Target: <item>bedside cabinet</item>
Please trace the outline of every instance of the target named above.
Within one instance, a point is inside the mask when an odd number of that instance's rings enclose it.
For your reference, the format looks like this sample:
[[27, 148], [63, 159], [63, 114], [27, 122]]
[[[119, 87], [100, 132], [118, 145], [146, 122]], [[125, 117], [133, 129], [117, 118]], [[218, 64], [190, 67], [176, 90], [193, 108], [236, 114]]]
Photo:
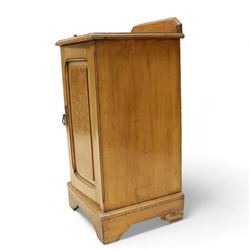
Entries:
[[133, 224], [156, 217], [172, 222], [182, 219], [183, 214], [184, 196], [182, 192], [181, 175], [181, 106], [180, 83], [180, 38], [184, 37], [181, 24], [175, 17], [134, 26], [131, 33], [93, 33], [61, 40], [55, 44], [60, 46], [61, 55], [65, 111], [62, 121], [67, 129], [68, 144], [70, 163], [71, 180], [68, 184], [69, 202], [72, 209], [80, 208], [90, 219], [100, 240], [104, 243], [108, 243], [118, 240], [123, 233]]

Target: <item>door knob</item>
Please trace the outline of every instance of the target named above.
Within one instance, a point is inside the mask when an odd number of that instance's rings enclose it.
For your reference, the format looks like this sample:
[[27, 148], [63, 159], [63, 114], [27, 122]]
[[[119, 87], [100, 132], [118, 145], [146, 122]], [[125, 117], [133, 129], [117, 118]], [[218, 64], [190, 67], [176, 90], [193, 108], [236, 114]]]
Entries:
[[66, 126], [67, 124], [67, 114], [63, 114], [62, 117], [62, 124]]

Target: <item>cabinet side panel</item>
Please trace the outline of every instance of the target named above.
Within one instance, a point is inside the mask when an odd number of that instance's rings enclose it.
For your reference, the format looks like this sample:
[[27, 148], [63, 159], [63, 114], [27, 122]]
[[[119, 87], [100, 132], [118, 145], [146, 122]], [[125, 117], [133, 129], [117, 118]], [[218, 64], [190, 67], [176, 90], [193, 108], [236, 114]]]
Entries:
[[105, 200], [104, 205], [105, 211], [138, 203], [181, 191], [181, 120], [180, 87], [180, 61], [179, 40], [160, 40], [136, 40], [102, 41], [98, 42], [97, 51], [98, 82], [100, 113], [100, 126]]

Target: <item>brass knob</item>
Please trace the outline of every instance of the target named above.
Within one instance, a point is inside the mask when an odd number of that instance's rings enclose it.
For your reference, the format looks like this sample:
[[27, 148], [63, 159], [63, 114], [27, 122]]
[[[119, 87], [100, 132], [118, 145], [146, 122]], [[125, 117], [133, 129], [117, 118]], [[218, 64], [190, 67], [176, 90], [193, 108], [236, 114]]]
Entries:
[[62, 117], [62, 124], [66, 126], [67, 124], [67, 114], [63, 114]]

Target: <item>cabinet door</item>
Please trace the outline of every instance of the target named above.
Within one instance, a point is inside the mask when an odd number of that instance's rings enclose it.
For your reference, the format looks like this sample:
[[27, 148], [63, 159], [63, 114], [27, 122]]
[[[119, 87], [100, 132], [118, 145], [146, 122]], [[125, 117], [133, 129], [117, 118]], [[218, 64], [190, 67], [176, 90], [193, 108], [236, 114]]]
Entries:
[[65, 63], [67, 102], [68, 124], [68, 129], [71, 164], [71, 180], [72, 184], [90, 198], [96, 201], [96, 193], [95, 178], [92, 135], [90, 101], [90, 88], [88, 63], [86, 59], [70, 59]]
[[90, 117], [90, 113], [88, 89], [88, 84], [87, 63], [83, 61], [72, 61], [68, 63], [68, 88], [70, 105], [69, 110], [70, 108], [71, 132], [71, 145], [73, 152], [72, 156], [74, 172], [80, 177], [93, 184], [94, 178], [93, 160], [92, 153], [92, 143], [91, 134]]
[[67, 130], [71, 178], [71, 184], [85, 195], [95, 201], [102, 209], [103, 205], [102, 176], [101, 178], [99, 134], [98, 111], [96, 88], [95, 54], [95, 48], [94, 44], [88, 43], [83, 43], [81, 44], [74, 44], [61, 47], [62, 63], [65, 108], [67, 115]]

